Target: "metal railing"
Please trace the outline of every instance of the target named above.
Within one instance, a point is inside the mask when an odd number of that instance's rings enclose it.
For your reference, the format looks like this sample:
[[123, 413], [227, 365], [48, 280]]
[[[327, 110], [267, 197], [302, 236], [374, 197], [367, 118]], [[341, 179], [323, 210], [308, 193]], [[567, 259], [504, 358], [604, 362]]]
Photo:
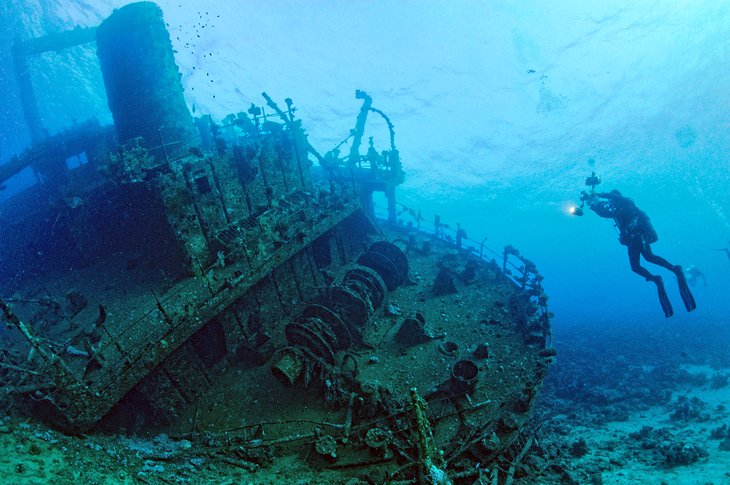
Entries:
[[[547, 296], [542, 285], [543, 277], [538, 271], [535, 263], [525, 257], [515, 248], [511, 245], [506, 245], [501, 253], [485, 245], [488, 237], [478, 240], [469, 238], [459, 222], [455, 227], [441, 221], [440, 216], [436, 215], [431, 218], [424, 217], [422, 211], [410, 208], [401, 203], [396, 203], [400, 209], [397, 214], [400, 220], [405, 215], [412, 218], [413, 229], [421, 234], [439, 239], [455, 246], [458, 250], [470, 253], [481, 260], [490, 261], [489, 255], [495, 256], [490, 260], [499, 267], [497, 261], [501, 260], [501, 273], [521, 290], [537, 308], [536, 318], [544, 326], [547, 333], [546, 348], [551, 347], [551, 334], [549, 330], [549, 321], [551, 314], [548, 309]], [[387, 222], [387, 209], [374, 204], [375, 216]]]

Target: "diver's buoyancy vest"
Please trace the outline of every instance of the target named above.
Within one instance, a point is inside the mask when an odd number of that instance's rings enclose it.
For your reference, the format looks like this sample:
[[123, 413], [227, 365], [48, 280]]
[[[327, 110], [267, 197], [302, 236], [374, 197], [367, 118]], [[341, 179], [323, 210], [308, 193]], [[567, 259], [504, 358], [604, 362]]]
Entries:
[[658, 236], [647, 214], [636, 206], [632, 200], [627, 198], [623, 198], [619, 201], [613, 201], [616, 208], [616, 222], [621, 234], [621, 239], [639, 236], [646, 242], [650, 244], [658, 241]]

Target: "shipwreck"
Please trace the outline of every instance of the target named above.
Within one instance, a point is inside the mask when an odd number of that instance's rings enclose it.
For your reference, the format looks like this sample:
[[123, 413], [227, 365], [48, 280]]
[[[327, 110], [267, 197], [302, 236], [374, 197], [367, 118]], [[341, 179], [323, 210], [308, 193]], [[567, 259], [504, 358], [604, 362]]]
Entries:
[[[510, 245], [496, 255], [467, 237], [465, 231], [397, 203], [396, 190], [405, 177], [392, 122], [362, 90], [355, 93], [361, 107], [353, 110], [354, 126], [339, 146], [321, 153], [309, 143], [304, 123], [291, 98], [278, 103], [264, 93], [261, 102], [215, 123], [209, 116], [193, 117], [188, 109], [161, 10], [155, 4], [140, 1], [117, 10], [99, 26], [16, 43], [13, 53], [33, 145], [0, 168], [0, 184], [30, 166], [39, 182], [0, 205], [0, 313], [6, 325], [2, 338], [3, 407], [32, 415], [69, 432], [166, 430], [231, 459], [265, 464], [291, 454], [314, 468], [340, 469], [344, 476], [366, 473], [381, 480], [424, 481], [445, 477], [457, 481], [514, 461], [531, 430], [530, 410], [553, 356], [547, 301], [536, 266]], [[36, 53], [95, 41], [114, 125], [109, 127], [91, 120], [52, 135], [45, 134], [25, 60]], [[384, 118], [389, 133], [369, 134], [368, 118]], [[384, 207], [374, 205], [373, 194], [381, 193]], [[385, 139], [385, 149], [375, 148], [378, 136]]]

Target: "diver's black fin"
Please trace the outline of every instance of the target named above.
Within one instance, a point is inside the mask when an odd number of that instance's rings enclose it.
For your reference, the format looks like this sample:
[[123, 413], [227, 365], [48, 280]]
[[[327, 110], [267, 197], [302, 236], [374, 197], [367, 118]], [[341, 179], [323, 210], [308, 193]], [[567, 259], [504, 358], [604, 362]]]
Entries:
[[655, 283], [657, 288], [659, 299], [661, 306], [666, 318], [672, 317], [673, 313], [673, 309], [670, 301], [667, 294], [662, 280], [660, 277], [656, 277]]
[[676, 266], [674, 271], [677, 277], [679, 288], [680, 294], [685, 306], [687, 311], [689, 312], [693, 311], [696, 307], [696, 303], [694, 298], [691, 292], [683, 271], [681, 266]]

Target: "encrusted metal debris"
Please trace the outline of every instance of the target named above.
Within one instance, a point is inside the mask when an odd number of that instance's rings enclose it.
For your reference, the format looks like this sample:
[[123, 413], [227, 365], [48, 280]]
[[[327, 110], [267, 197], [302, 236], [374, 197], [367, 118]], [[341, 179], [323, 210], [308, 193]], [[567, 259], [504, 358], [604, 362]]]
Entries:
[[[144, 2], [121, 8], [94, 31], [115, 125], [81, 124], [72, 130], [40, 139], [0, 174], [2, 180], [28, 165], [38, 172], [42, 182], [0, 206], [3, 287], [0, 310], [12, 332], [0, 359], [0, 375], [17, 408], [70, 430], [87, 431], [99, 426], [133, 431], [150, 426], [168, 428], [234, 466], [253, 470], [289, 453], [304, 457], [311, 466], [372, 475], [377, 479], [447, 483], [451, 476], [473, 476], [475, 467], [497, 462], [503, 450], [519, 436], [551, 358], [549, 311], [535, 264], [509, 245], [496, 262], [457, 225], [453, 229], [435, 216], [432, 230], [421, 213], [398, 204], [395, 189], [405, 178], [392, 122], [362, 90], [355, 95], [363, 102], [350, 135], [323, 155], [310, 144], [293, 100], [286, 98], [284, 110], [264, 92], [265, 105], [252, 105], [216, 124], [208, 115], [194, 119], [187, 110], [161, 12], [154, 4]], [[376, 149], [377, 133], [366, 139], [369, 115], [381, 116], [388, 126], [386, 149]], [[373, 192], [386, 195], [385, 222], [377, 219]], [[27, 215], [21, 222], [14, 215], [20, 206]], [[72, 42], [90, 40], [87, 31]]]

